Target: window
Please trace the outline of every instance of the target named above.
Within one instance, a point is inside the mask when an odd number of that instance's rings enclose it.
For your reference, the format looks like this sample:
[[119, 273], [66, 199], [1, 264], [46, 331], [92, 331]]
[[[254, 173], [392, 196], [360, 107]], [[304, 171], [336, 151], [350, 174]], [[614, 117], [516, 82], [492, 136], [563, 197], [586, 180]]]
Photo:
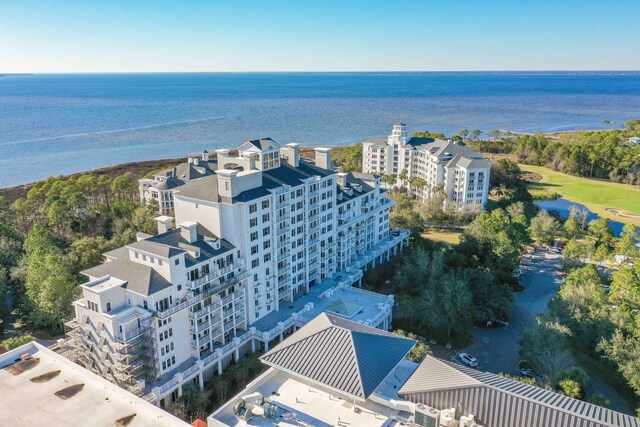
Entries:
[[255, 213], [257, 210], [257, 206], [254, 202], [254, 204], [249, 205], [249, 213]]
[[262, 200], [262, 209], [265, 209], [269, 208], [269, 202], [268, 200], [264, 200], [263, 202]]
[[256, 245], [251, 247], [251, 255], [254, 255], [258, 253], [258, 246]]
[[269, 221], [269, 214], [264, 214], [262, 217], [262, 222], [265, 223]]
[[112, 303], [108, 302], [106, 304], [106, 311], [109, 312], [111, 311], [111, 304]]
[[259, 259], [256, 259], [252, 260], [252, 268], [257, 268], [259, 265]]
[[257, 240], [258, 238], [258, 232], [252, 232], [250, 236], [250, 240], [253, 241]]
[[264, 237], [265, 236], [266, 236], [270, 234], [270, 229], [269, 227], [265, 227], [262, 232]]
[[250, 221], [250, 227], [252, 228], [256, 226], [257, 226], [257, 218], [251, 218]]
[[176, 258], [175, 263], [176, 266], [180, 264], [180, 260], [178, 258], [177, 260]]
[[263, 242], [263, 248], [266, 249], [270, 248], [270, 240], [267, 240]]

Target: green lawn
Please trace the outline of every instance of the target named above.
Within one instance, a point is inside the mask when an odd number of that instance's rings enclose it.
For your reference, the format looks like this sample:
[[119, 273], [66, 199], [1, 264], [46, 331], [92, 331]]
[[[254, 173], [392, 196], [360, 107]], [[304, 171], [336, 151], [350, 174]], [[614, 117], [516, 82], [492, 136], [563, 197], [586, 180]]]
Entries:
[[551, 193], [558, 193], [565, 199], [582, 204], [595, 213], [602, 216], [624, 223], [630, 223], [640, 226], [640, 218], [624, 218], [606, 210], [608, 208], [618, 209], [628, 214], [640, 215], [640, 186], [634, 186], [606, 181], [583, 178], [568, 175], [542, 167], [525, 165], [520, 165], [521, 169], [539, 174], [543, 177], [540, 182], [529, 184], [532, 193], [545, 191]]

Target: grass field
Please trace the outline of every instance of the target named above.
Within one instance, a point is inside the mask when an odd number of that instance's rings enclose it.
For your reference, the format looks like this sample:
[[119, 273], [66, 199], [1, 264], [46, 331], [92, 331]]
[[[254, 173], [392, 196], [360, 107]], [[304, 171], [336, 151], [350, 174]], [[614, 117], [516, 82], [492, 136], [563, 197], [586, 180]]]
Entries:
[[542, 177], [541, 181], [530, 184], [531, 193], [542, 192], [557, 193], [567, 200], [585, 205], [591, 211], [601, 216], [624, 223], [630, 223], [640, 226], [640, 218], [624, 218], [606, 210], [608, 208], [618, 209], [627, 214], [640, 215], [640, 186], [634, 186], [607, 181], [583, 178], [568, 175], [542, 167], [525, 165], [520, 165], [522, 170], [538, 174]]
[[430, 239], [430, 240], [439, 241], [451, 244], [456, 245], [460, 242], [461, 231], [437, 230], [430, 230], [422, 233], [422, 237]]

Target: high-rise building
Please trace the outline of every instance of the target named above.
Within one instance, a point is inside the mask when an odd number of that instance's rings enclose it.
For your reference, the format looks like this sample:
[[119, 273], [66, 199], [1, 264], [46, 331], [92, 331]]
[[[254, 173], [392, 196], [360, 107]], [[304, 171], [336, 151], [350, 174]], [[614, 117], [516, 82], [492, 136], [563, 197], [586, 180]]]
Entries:
[[411, 194], [422, 200], [428, 199], [438, 192], [446, 196], [444, 206], [453, 206], [458, 210], [466, 212], [481, 211], [488, 200], [491, 164], [472, 148], [456, 141], [417, 137], [407, 137], [406, 125], [402, 122], [393, 126], [392, 134], [386, 138], [372, 138], [363, 142], [363, 172], [378, 175], [395, 175], [396, 185], [407, 188]]
[[244, 142], [233, 157], [228, 150], [217, 150], [215, 161], [208, 160], [212, 173], [179, 186], [172, 194], [175, 217], [158, 216], [158, 235], [139, 234], [136, 242], [105, 254], [106, 262], [83, 272], [90, 280], [82, 286], [82, 296], [74, 303], [76, 318], [67, 324], [70, 336], [66, 347], [77, 362], [112, 381], [153, 399], [161, 406], [181, 395], [183, 385], [193, 382], [201, 384], [247, 353], [269, 348], [271, 342], [280, 340], [323, 311], [386, 330], [390, 328], [393, 297], [359, 290], [363, 270], [392, 257], [408, 242], [409, 231], [390, 229], [389, 214], [393, 202], [380, 187], [380, 178], [363, 174], [334, 172], [329, 148], [317, 148], [315, 161], [302, 160], [296, 143], [282, 147], [269, 138]]

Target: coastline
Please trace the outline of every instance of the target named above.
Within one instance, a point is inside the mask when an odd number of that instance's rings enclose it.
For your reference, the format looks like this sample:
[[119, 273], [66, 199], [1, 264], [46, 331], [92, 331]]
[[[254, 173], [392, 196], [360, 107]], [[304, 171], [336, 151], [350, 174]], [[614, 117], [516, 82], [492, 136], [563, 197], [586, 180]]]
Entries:
[[[131, 173], [133, 179], [137, 180], [152, 172], [172, 167], [180, 163], [186, 162], [189, 157], [180, 157], [151, 160], [147, 160], [116, 164], [98, 168], [67, 174], [55, 176], [65, 178], [77, 177], [88, 174], [105, 175], [112, 177], [112, 178], [127, 173]], [[4, 197], [9, 203], [26, 196], [28, 192], [34, 185], [44, 180], [40, 180], [14, 186], [0, 188], [0, 197]], [[300, 150], [301, 157], [311, 159], [314, 157], [313, 152], [314, 147], [301, 147]], [[338, 149], [341, 147], [330, 147], [334, 149]]]

